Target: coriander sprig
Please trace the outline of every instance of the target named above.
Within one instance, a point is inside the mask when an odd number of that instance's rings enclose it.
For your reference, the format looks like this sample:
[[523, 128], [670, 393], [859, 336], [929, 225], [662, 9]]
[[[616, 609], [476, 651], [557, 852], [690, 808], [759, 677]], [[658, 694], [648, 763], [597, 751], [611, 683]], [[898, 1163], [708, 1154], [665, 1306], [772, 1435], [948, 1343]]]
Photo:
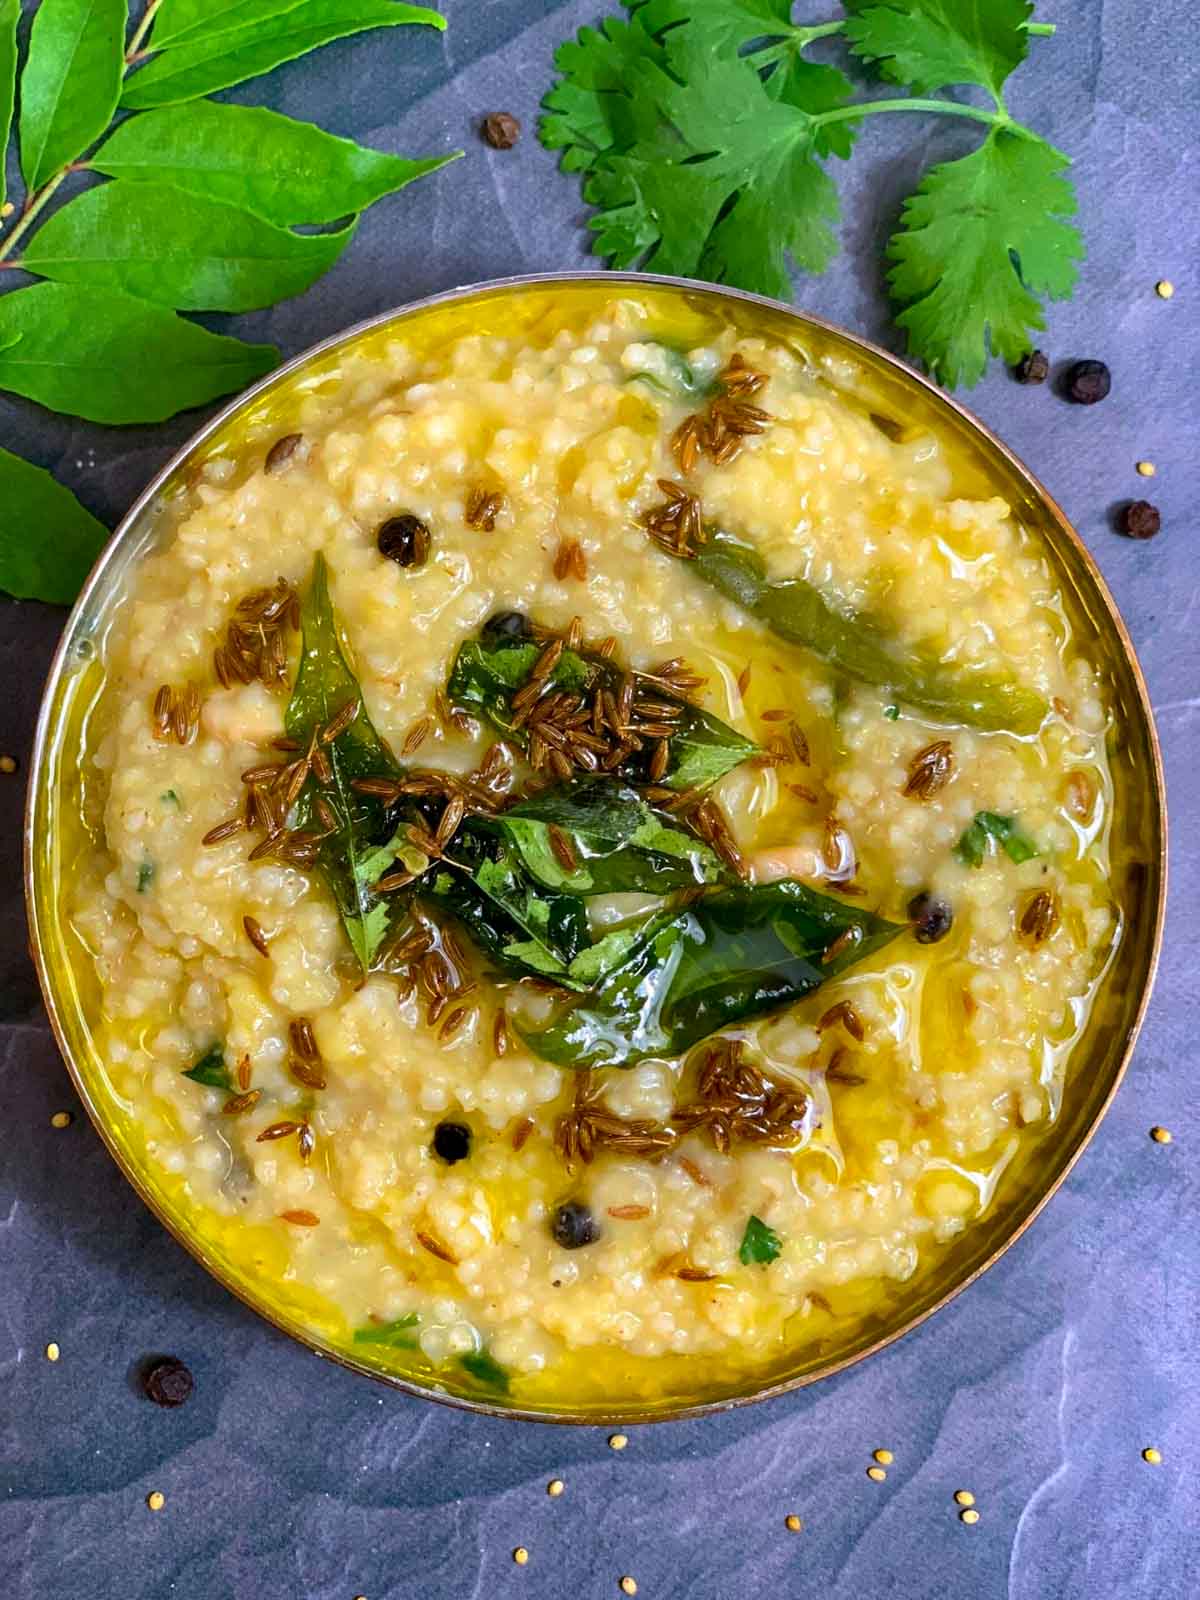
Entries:
[[[414, 160], [359, 146], [276, 112], [209, 100], [211, 92], [255, 78], [326, 43], [371, 29], [416, 24], [445, 28], [438, 12], [391, 0], [158, 0], [148, 0], [130, 32], [127, 0], [40, 0], [23, 63], [17, 46], [20, 0], [0, 0], [0, 266], [13, 286], [0, 297], [0, 388], [66, 414], [108, 424], [155, 422], [243, 387], [278, 363], [278, 350], [210, 332], [178, 312], [249, 310], [303, 292], [342, 255], [368, 206], [462, 155], [460, 151]], [[101, 526], [42, 470], [0, 450], [0, 588], [18, 597], [70, 601], [104, 539]], [[11, 130], [20, 80], [19, 161], [25, 190], [19, 211], [3, 194], [3, 155]], [[300, 233], [296, 227], [341, 221], [337, 231]], [[44, 281], [20, 284], [19, 271]]]
[[[837, 190], [824, 164], [830, 155], [848, 159], [864, 119], [887, 114], [931, 114], [971, 120], [987, 128], [985, 142], [967, 156], [932, 167], [905, 205], [887, 249], [889, 285], [911, 352], [947, 385], [977, 382], [991, 352], [1014, 362], [1031, 347], [1031, 332], [1045, 327], [1041, 298], [1064, 298], [1073, 290], [1083, 242], [1069, 220], [1076, 207], [1066, 157], [1010, 113], [1003, 93], [1010, 75], [1026, 58], [1030, 36], [1051, 36], [1055, 26], [1034, 22], [1028, 0], [990, 0], [986, 7], [955, 0], [847, 0], [845, 18], [806, 24], [791, 21], [791, 0], [624, 0], [630, 21], [613, 18], [562, 46], [555, 60], [564, 76], [545, 98], [541, 137], [547, 146], [562, 150], [564, 169], [582, 172], [596, 248], [612, 265], [703, 277], [784, 298], [790, 294], [789, 260], [806, 271], [824, 271], [836, 252]], [[839, 67], [809, 60], [806, 53], [817, 40], [841, 37], [852, 59], [910, 93], [889, 99], [863, 99]], [[982, 89], [987, 106], [944, 97], [944, 90]]]

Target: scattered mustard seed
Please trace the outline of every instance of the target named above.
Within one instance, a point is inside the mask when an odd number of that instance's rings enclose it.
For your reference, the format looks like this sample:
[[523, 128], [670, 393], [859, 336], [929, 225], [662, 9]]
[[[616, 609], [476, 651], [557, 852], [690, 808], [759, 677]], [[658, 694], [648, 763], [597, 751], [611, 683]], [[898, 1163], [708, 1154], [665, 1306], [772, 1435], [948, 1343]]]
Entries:
[[6, 219], [14, 214], [15, 206], [13, 202], [7, 200], [0, 208], [0, 218]]
[[867, 1469], [867, 1476], [874, 1481], [878, 1482], [885, 1481], [887, 1474], [883, 1467], [879, 1466], [872, 1466]]
[[974, 1506], [975, 1502], [975, 1497], [971, 1491], [967, 1490], [960, 1490], [955, 1492], [954, 1499], [959, 1506], [968, 1508]]
[[529, 1550], [523, 1546], [517, 1546], [513, 1552], [513, 1560], [517, 1565], [524, 1566], [529, 1562], [530, 1556]]
[[1155, 1125], [1150, 1130], [1150, 1136], [1156, 1143], [1165, 1144], [1172, 1142], [1172, 1133], [1166, 1128], [1159, 1125]]
[[971, 1507], [960, 1512], [960, 1519], [964, 1524], [973, 1525], [979, 1521], [980, 1517], [980, 1513]]
[[785, 1526], [787, 1530], [793, 1533], [798, 1533], [802, 1531], [803, 1525], [802, 1519], [797, 1514], [790, 1514], [785, 1517]]
[[150, 1510], [154, 1512], [160, 1511], [165, 1506], [165, 1497], [162, 1492], [157, 1490], [150, 1493], [147, 1497], [147, 1505]]
[[1136, 464], [1136, 469], [1138, 474], [1144, 477], [1151, 477], [1155, 475], [1156, 469], [1154, 463], [1148, 460], [1139, 460]]
[[1169, 299], [1173, 297], [1175, 290], [1173, 282], [1167, 279], [1162, 279], [1157, 282], [1155, 286], [1156, 292], [1159, 297], [1163, 299]]
[[873, 1456], [874, 1460], [881, 1465], [886, 1466], [892, 1464], [894, 1460], [893, 1454], [890, 1450], [881, 1448], [874, 1451]]
[[625, 1449], [629, 1442], [628, 1437], [622, 1433], [615, 1433], [609, 1437], [608, 1442], [611, 1448], [616, 1451], [620, 1451]]
[[60, 1357], [60, 1348], [57, 1342], [49, 1342], [45, 1348], [45, 1356], [48, 1361], [53, 1362], [57, 1362]]
[[16, 772], [17, 768], [17, 761], [10, 755], [0, 755], [0, 773], [10, 775]]
[[52, 1115], [50, 1121], [53, 1128], [61, 1130], [70, 1126], [73, 1119], [71, 1113], [67, 1111], [58, 1111]]
[[565, 1484], [562, 1479], [556, 1478], [550, 1481], [547, 1486], [547, 1493], [551, 1498], [556, 1498], [562, 1495], [565, 1489]]
[[620, 1577], [619, 1586], [623, 1593], [629, 1596], [635, 1596], [638, 1592], [638, 1586], [636, 1581], [632, 1576], [627, 1575]]
[[1163, 1459], [1161, 1452], [1157, 1448], [1151, 1447], [1147, 1447], [1142, 1452], [1142, 1457], [1148, 1464], [1157, 1465], [1161, 1464]]

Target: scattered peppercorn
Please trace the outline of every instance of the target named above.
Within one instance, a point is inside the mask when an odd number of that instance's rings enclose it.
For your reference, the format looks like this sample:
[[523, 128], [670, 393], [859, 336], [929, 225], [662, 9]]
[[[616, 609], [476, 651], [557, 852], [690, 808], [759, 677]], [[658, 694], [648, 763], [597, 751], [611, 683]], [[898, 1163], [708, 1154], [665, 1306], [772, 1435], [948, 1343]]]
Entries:
[[421, 520], [411, 513], [404, 513], [389, 519], [380, 526], [377, 535], [377, 546], [383, 556], [404, 568], [421, 567], [427, 559], [430, 543], [429, 529]]
[[521, 131], [521, 124], [517, 118], [508, 113], [500, 112], [488, 114], [483, 120], [481, 126], [481, 133], [484, 140], [490, 147], [500, 150], [511, 149], [518, 141]]
[[432, 1144], [433, 1151], [440, 1159], [450, 1165], [466, 1159], [470, 1152], [472, 1132], [468, 1125], [450, 1121], [444, 1121], [439, 1123], [435, 1129]]
[[496, 639], [513, 639], [524, 638], [530, 631], [529, 619], [522, 613], [515, 611], [503, 611], [494, 614], [484, 625], [483, 633]]
[[570, 1201], [558, 1207], [553, 1218], [552, 1233], [556, 1242], [565, 1249], [577, 1249], [595, 1242], [599, 1236], [599, 1228], [591, 1208], [582, 1202]]
[[163, 1407], [174, 1408], [183, 1405], [193, 1394], [194, 1382], [191, 1372], [184, 1363], [173, 1357], [164, 1357], [150, 1363], [141, 1374], [142, 1388], [148, 1399]]
[[264, 462], [264, 472], [269, 475], [278, 475], [291, 465], [298, 452], [302, 461], [307, 453], [305, 437], [299, 433], [291, 433], [275, 441], [267, 453]]
[[929, 891], [922, 891], [911, 899], [907, 907], [907, 914], [913, 925], [913, 934], [917, 941], [924, 944], [937, 943], [948, 934], [953, 924], [953, 909], [947, 901]]
[[1094, 360], [1083, 360], [1073, 364], [1065, 376], [1066, 395], [1075, 403], [1090, 405], [1101, 401], [1109, 394], [1111, 386], [1111, 375], [1107, 366], [1102, 362]]
[[1049, 360], [1045, 353], [1038, 348], [1027, 353], [1020, 361], [1013, 371], [1017, 381], [1023, 384], [1040, 384], [1046, 381], [1049, 374]]
[[1122, 509], [1119, 518], [1119, 530], [1130, 538], [1141, 540], [1152, 538], [1159, 533], [1161, 526], [1161, 516], [1159, 511], [1152, 503], [1142, 500], [1128, 502]]

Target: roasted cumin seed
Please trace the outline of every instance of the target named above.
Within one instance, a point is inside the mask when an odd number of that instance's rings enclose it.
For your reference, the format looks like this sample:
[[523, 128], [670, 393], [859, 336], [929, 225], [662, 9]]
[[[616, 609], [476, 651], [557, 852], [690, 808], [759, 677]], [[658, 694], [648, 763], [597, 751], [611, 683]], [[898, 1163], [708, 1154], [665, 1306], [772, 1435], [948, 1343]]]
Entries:
[[564, 539], [558, 543], [552, 565], [552, 569], [555, 579], [561, 582], [571, 578], [581, 581], [586, 581], [588, 574], [586, 557], [581, 544], [577, 539]]
[[549, 824], [547, 832], [551, 849], [557, 862], [567, 874], [574, 874], [578, 869], [578, 860], [570, 840], [560, 827], [554, 824]]
[[1052, 891], [1042, 890], [1033, 895], [1025, 905], [1020, 915], [1018, 926], [1021, 937], [1033, 946], [1042, 945], [1051, 935], [1059, 923], [1059, 909], [1057, 897]]
[[314, 1061], [320, 1060], [320, 1054], [310, 1020], [306, 1017], [297, 1017], [289, 1025], [289, 1040], [292, 1048], [302, 1059]]
[[306, 1061], [294, 1055], [289, 1058], [288, 1069], [293, 1079], [305, 1087], [317, 1090], [324, 1090], [327, 1086], [327, 1082], [317, 1063]]
[[675, 1269], [673, 1276], [684, 1282], [704, 1282], [713, 1281], [718, 1275], [694, 1266], [685, 1264]]
[[239, 1060], [236, 1071], [238, 1086], [244, 1092], [249, 1088], [251, 1079], [252, 1069], [251, 1057], [245, 1053]]
[[222, 1111], [224, 1115], [236, 1115], [241, 1114], [253, 1108], [261, 1098], [262, 1090], [253, 1089], [232, 1097], [223, 1104]]
[[826, 965], [831, 963], [844, 953], [848, 949], [858, 943], [861, 937], [861, 930], [857, 924], [852, 924], [839, 935], [826, 950], [821, 957], [821, 964]]
[[465, 521], [467, 526], [478, 531], [490, 532], [494, 530], [496, 519], [504, 505], [504, 497], [499, 493], [478, 486], [471, 489], [467, 496], [465, 507]]
[[650, 1216], [650, 1208], [646, 1206], [637, 1204], [628, 1204], [609, 1207], [606, 1212], [610, 1217], [620, 1220], [638, 1220]]
[[433, 1235], [421, 1229], [415, 1229], [414, 1234], [419, 1244], [427, 1251], [439, 1259], [451, 1265], [459, 1265], [459, 1258]]
[[699, 1166], [688, 1157], [679, 1157], [679, 1165], [698, 1187], [712, 1188], [712, 1182]]
[[865, 1030], [861, 1019], [850, 1002], [843, 1000], [829, 1007], [820, 1017], [817, 1024], [818, 1031], [822, 1032], [840, 1024], [856, 1042], [862, 1042], [865, 1036]]
[[256, 1137], [256, 1142], [272, 1142], [289, 1136], [298, 1132], [302, 1124], [291, 1120], [283, 1120], [272, 1124], [261, 1131]]
[[498, 1056], [503, 1056], [507, 1054], [510, 1048], [511, 1038], [506, 1014], [502, 1009], [496, 1013], [493, 1025], [493, 1045], [494, 1053]]
[[263, 956], [270, 958], [270, 947], [266, 936], [261, 926], [253, 916], [245, 915], [243, 919], [243, 927], [247, 937], [256, 950]]
[[950, 780], [954, 767], [953, 749], [949, 741], [939, 740], [926, 746], [915, 754], [910, 761], [907, 779], [901, 792], [906, 796], [926, 802], [943, 789]]
[[300, 1124], [298, 1132], [298, 1153], [302, 1162], [308, 1163], [315, 1149], [316, 1139], [314, 1131], [310, 1123], [306, 1120]]
[[290, 433], [276, 440], [267, 453], [264, 462], [264, 472], [269, 475], [277, 475], [291, 466], [298, 453], [302, 462], [307, 452], [300, 449], [305, 443], [304, 436], [300, 433]]
[[401, 754], [405, 757], [412, 755], [432, 732], [434, 724], [434, 719], [428, 715], [418, 720], [409, 731], [402, 745]]
[[318, 1216], [310, 1210], [304, 1209], [292, 1209], [279, 1213], [280, 1219], [292, 1224], [300, 1226], [311, 1227], [319, 1225], [320, 1220]]
[[244, 831], [247, 827], [243, 816], [239, 815], [227, 819], [208, 831], [202, 838], [201, 842], [203, 846], [213, 846]]

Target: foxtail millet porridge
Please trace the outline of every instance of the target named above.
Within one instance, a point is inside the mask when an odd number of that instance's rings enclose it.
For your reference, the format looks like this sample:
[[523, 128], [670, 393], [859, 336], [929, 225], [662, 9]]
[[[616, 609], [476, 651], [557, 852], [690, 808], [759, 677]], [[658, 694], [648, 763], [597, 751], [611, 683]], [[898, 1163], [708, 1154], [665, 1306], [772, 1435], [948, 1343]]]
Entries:
[[573, 299], [564, 291], [500, 331], [422, 337], [420, 319], [341, 357], [336, 378], [308, 385], [280, 427], [212, 456], [169, 507], [164, 540], [140, 566], [105, 643], [85, 781], [92, 842], [79, 861], [68, 912], [100, 982], [95, 1046], [152, 1165], [186, 1195], [196, 1226], [341, 1349], [480, 1397], [689, 1394], [763, 1370], [874, 1310], [977, 1223], [1032, 1133], [1051, 1119], [1119, 922], [1107, 862], [1112, 800], [1101, 677], [1075, 640], [1048, 554], [1001, 500], [958, 493], [953, 456], [932, 431], [870, 413], [841, 362], [648, 293]]

